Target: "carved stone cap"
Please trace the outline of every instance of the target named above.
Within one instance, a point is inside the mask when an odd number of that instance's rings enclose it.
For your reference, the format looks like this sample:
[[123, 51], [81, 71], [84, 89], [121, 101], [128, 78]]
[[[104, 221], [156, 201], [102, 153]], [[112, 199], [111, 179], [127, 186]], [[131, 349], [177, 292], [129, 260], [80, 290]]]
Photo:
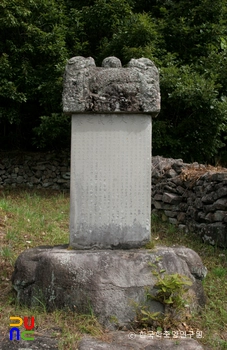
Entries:
[[96, 67], [94, 59], [90, 57], [86, 58], [78, 56], [70, 59], [66, 66], [64, 78], [63, 99], [63, 111], [70, 114], [79, 113], [148, 113], [156, 117], [160, 110], [159, 74], [157, 69], [153, 62], [147, 58], [131, 59], [126, 68], [123, 68], [119, 59], [115, 57], [108, 57], [103, 60], [102, 67]]

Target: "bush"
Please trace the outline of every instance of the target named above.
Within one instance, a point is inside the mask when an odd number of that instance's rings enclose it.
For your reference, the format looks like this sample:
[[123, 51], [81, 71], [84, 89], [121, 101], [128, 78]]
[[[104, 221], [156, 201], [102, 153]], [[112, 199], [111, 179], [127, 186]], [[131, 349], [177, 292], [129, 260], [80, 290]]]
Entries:
[[153, 153], [170, 157], [182, 158], [189, 162], [193, 161], [204, 162], [211, 161], [219, 151], [225, 144], [221, 141], [221, 136], [225, 129], [227, 106], [226, 99], [219, 100], [218, 96], [219, 92], [218, 90], [219, 86], [212, 77], [207, 77], [198, 73], [189, 66], [183, 66], [179, 68], [175, 66], [171, 66], [161, 69], [162, 110], [156, 121], [154, 121], [153, 134]]

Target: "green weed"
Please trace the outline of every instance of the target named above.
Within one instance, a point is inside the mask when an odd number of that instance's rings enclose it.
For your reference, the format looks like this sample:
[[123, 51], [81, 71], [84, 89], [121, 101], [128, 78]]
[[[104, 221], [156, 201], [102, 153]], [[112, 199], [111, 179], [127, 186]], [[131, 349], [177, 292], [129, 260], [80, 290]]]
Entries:
[[158, 312], [151, 312], [147, 303], [141, 307], [136, 304], [137, 318], [137, 322], [141, 323], [145, 327], [150, 327], [160, 325], [163, 329], [167, 329], [185, 321], [185, 317], [189, 315], [185, 308], [187, 304], [185, 297], [187, 292], [189, 288], [192, 284], [192, 281], [186, 276], [181, 275], [177, 273], [175, 274], [165, 274], [166, 271], [163, 269], [159, 269], [157, 264], [161, 259], [161, 257], [157, 257], [155, 263], [147, 263], [152, 268], [151, 273], [155, 276], [157, 280], [151, 292], [147, 287], [146, 290], [146, 297], [147, 301], [157, 301], [163, 305], [164, 313]]
[[227, 268], [219, 267], [217, 267], [213, 269], [212, 272], [215, 276], [221, 278], [226, 276], [227, 274]]

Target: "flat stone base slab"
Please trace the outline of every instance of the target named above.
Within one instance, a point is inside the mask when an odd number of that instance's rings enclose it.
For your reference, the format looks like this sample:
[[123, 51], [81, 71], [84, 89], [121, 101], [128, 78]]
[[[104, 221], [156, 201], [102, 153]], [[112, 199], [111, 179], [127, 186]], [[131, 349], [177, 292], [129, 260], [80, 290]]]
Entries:
[[147, 336], [146, 338], [143, 338], [138, 334], [131, 332], [115, 332], [111, 334], [109, 342], [104, 342], [90, 337], [86, 337], [79, 343], [78, 350], [89, 350], [87, 349], [96, 350], [151, 350], [155, 349], [164, 350], [202, 350], [204, 349], [196, 340], [192, 339], [152, 339]]
[[[136, 316], [135, 304], [142, 305], [146, 304], [145, 288], [155, 291], [154, 286], [157, 281], [156, 277], [152, 274], [149, 262], [157, 265], [157, 270], [164, 269], [166, 274], [178, 273], [189, 277], [193, 283], [189, 290], [191, 298], [188, 304], [193, 308], [204, 304], [204, 294], [201, 281], [206, 273], [206, 269], [203, 265], [199, 256], [193, 250], [183, 247], [158, 247], [152, 250], [94, 250], [69, 250], [65, 245], [55, 247], [42, 247], [26, 250], [17, 259], [12, 280], [13, 285], [17, 293], [17, 297], [19, 302], [28, 306], [34, 306], [40, 303], [45, 304], [49, 311], [59, 308], [69, 308], [78, 313], [89, 313], [93, 311], [100, 323], [107, 327], [112, 328], [131, 325], [134, 321]], [[149, 310], [164, 312], [163, 305], [156, 301], [149, 301]]]
[[[134, 332], [125, 332], [120, 331], [109, 333], [107, 337], [109, 339], [105, 341], [98, 340], [89, 336], [85, 336], [79, 343], [77, 347], [78, 350], [147, 350], [157, 349], [162, 350], [204, 350], [203, 346], [198, 343], [195, 339], [152, 339], [147, 336], [145, 338]], [[51, 338], [47, 336], [35, 336], [34, 341], [26, 341], [22, 340], [18, 341], [10, 341], [4, 331], [4, 335], [0, 334], [0, 350], [29, 350], [27, 349], [35, 350], [40, 349], [51, 350], [55, 350], [59, 349], [59, 339]]]
[[27, 341], [20, 339], [19, 341], [15, 340], [11, 341], [9, 339], [9, 334], [7, 334], [4, 331], [4, 335], [0, 334], [0, 350], [51, 350], [55, 350], [59, 349], [58, 343], [58, 339], [56, 339], [46, 336], [39, 336], [35, 335], [33, 341]]

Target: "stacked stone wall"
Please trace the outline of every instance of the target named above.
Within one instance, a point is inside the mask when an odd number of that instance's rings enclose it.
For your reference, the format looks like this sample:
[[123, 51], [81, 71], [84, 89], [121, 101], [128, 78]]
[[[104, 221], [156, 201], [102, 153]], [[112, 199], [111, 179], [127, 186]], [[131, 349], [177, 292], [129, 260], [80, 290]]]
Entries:
[[181, 160], [168, 159], [158, 156], [153, 158], [152, 171], [152, 213], [158, 215], [165, 221], [178, 226], [183, 230], [197, 232], [204, 240], [212, 244], [216, 244], [223, 247], [227, 247], [227, 168], [222, 168], [208, 167], [197, 163], [189, 164], [185, 163]]
[[7, 186], [14, 187], [22, 186], [40, 188], [47, 188], [59, 190], [62, 189], [69, 189], [70, 175], [70, 152], [50, 153], [12, 153], [0, 153], [0, 189]]

